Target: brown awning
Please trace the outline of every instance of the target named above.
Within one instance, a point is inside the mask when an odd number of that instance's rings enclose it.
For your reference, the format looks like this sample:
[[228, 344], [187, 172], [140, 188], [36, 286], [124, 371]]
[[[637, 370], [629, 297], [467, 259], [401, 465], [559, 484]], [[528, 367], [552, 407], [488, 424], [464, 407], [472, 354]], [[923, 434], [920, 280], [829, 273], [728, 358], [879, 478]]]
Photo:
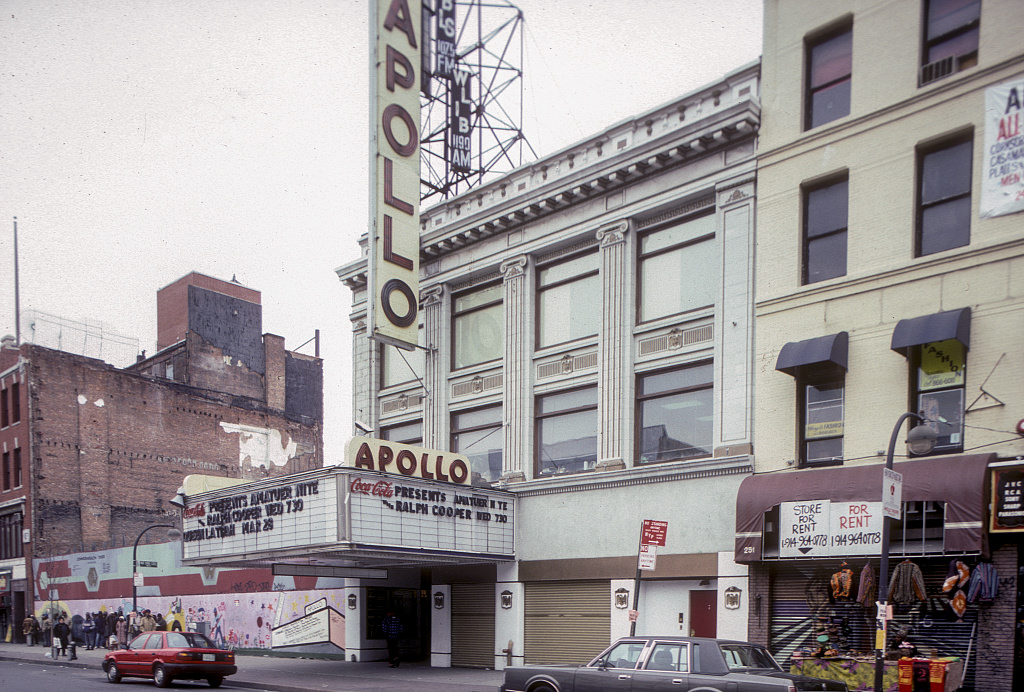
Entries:
[[[857, 501], [881, 501], [883, 465], [872, 465], [788, 471], [750, 476], [742, 481], [737, 496], [735, 550], [735, 561], [745, 563], [761, 561], [764, 512], [783, 502], [810, 500]], [[949, 553], [979, 553], [983, 551], [985, 495], [985, 485], [988, 464], [996, 459], [995, 453], [912, 460], [894, 464], [894, 469], [903, 475], [902, 494], [903, 501], [940, 501], [945, 503], [945, 547]]]

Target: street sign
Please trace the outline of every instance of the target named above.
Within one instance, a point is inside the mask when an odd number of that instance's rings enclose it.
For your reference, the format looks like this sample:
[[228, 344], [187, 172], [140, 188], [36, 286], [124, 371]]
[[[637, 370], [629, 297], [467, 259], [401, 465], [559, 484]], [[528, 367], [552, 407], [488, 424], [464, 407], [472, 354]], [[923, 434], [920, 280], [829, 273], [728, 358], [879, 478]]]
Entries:
[[656, 569], [657, 545], [641, 545], [640, 548], [638, 562], [638, 570], [652, 571]]
[[883, 471], [883, 514], [888, 517], [898, 520], [901, 518], [902, 501], [902, 474], [886, 467]]
[[144, 585], [144, 578], [141, 572], [134, 572], [134, 586], [139, 587]]
[[664, 521], [643, 520], [640, 545], [660, 546], [664, 547], [666, 543], [667, 529], [668, 523]]

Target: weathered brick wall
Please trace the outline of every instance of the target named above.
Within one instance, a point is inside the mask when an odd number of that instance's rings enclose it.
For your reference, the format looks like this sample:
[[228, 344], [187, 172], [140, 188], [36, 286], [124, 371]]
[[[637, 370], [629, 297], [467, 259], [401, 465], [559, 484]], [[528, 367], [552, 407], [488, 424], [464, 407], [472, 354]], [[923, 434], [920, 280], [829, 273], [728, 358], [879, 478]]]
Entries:
[[187, 474], [200, 474], [251, 479], [295, 473], [322, 467], [323, 446], [322, 423], [302, 425], [254, 400], [187, 387], [177, 383], [122, 372], [100, 361], [32, 346], [27, 352], [31, 365], [30, 389], [33, 443], [31, 472], [34, 498], [33, 551], [36, 557], [132, 544], [144, 527], [178, 517], [169, 502]]
[[771, 572], [769, 566], [762, 562], [750, 563], [748, 574], [749, 601], [748, 634], [748, 641], [767, 646], [769, 638], [769, 629], [771, 606]]
[[975, 690], [989, 692], [1011, 692], [1021, 686], [1014, 686], [1013, 674], [1017, 596], [1018, 547], [1015, 542], [995, 549], [992, 554], [992, 561], [999, 578], [999, 590], [997, 598], [991, 605], [981, 605], [975, 642]]

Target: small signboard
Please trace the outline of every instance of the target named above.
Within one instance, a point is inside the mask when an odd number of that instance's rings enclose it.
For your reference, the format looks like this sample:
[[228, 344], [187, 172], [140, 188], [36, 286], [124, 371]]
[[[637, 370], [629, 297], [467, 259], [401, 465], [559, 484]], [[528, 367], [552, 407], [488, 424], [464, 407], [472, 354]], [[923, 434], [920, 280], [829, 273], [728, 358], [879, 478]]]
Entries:
[[659, 546], [664, 547], [666, 543], [667, 530], [668, 522], [663, 521], [643, 520], [640, 545]]
[[873, 555], [881, 553], [882, 502], [834, 502], [827, 500], [809, 500], [805, 501], [780, 503], [779, 518], [779, 557], [807, 557]]
[[652, 571], [656, 569], [657, 545], [641, 545], [639, 550], [638, 567], [639, 570]]
[[1024, 532], [1024, 465], [1013, 464], [1004, 466], [999, 465], [991, 469], [992, 477], [992, 496], [990, 522], [990, 532]]
[[139, 587], [144, 586], [144, 578], [141, 572], [135, 572], [133, 581], [135, 587]]
[[883, 512], [884, 516], [897, 520], [901, 519], [902, 501], [902, 474], [886, 467], [883, 471]]

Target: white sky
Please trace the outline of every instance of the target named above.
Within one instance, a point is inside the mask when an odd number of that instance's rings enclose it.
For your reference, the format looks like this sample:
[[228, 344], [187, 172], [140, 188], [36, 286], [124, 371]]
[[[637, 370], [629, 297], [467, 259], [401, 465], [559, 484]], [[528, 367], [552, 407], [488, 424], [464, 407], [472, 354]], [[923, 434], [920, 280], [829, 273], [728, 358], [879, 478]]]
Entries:
[[[156, 346], [156, 291], [191, 271], [240, 282], [262, 293], [264, 331], [279, 334], [293, 351], [320, 329], [325, 372], [325, 458], [335, 464], [351, 431], [349, 293], [332, 270], [359, 257], [356, 240], [367, 228], [368, 38], [366, 0], [0, 0], [0, 334], [14, 334], [13, 217], [17, 217], [21, 308], [102, 324], [116, 333], [134, 337], [151, 354]], [[518, 0], [525, 17], [524, 134], [541, 157], [627, 118], [673, 99], [760, 57], [762, 0]]]

